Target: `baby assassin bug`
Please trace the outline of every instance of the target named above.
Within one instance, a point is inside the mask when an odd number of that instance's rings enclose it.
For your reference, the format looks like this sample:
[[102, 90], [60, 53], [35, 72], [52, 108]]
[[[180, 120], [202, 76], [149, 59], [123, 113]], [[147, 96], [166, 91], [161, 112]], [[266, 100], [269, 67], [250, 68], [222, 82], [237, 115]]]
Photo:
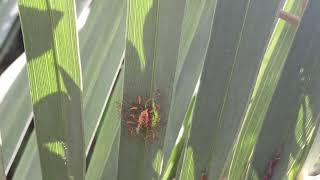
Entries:
[[157, 136], [157, 129], [159, 126], [160, 120], [160, 116], [159, 112], [160, 110], [160, 106], [158, 102], [159, 97], [159, 93], [157, 90], [154, 96], [155, 97], [147, 97], [137, 96], [135, 99], [127, 109], [127, 112], [120, 112], [126, 114], [121, 118], [125, 118], [122, 120], [124, 121], [128, 131], [129, 135], [134, 136], [140, 134], [147, 140], [155, 140]]
[[280, 150], [279, 148], [273, 156], [271, 160], [269, 160], [265, 175], [263, 178], [263, 180], [271, 180], [271, 178], [274, 172], [276, 166], [280, 159], [281, 152], [281, 148]]

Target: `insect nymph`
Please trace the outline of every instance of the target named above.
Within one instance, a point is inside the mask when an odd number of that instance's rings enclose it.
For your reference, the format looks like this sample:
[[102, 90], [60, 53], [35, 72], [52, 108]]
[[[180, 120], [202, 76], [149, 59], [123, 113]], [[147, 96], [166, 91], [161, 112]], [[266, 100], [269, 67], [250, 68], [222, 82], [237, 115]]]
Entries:
[[271, 160], [269, 160], [265, 175], [264, 174], [263, 180], [270, 180], [273, 175], [275, 168], [278, 163], [279, 159], [280, 161], [281, 149], [278, 149], [276, 153], [273, 156]]
[[157, 128], [159, 127], [160, 120], [160, 116], [159, 112], [160, 110], [160, 106], [158, 102], [159, 97], [159, 93], [157, 90], [154, 96], [155, 97], [147, 97], [137, 96], [135, 99], [127, 109], [124, 113], [126, 114], [123, 121], [124, 121], [128, 131], [129, 135], [134, 136], [141, 134], [144, 138], [145, 140], [149, 140], [153, 141], [157, 138], [158, 134]]

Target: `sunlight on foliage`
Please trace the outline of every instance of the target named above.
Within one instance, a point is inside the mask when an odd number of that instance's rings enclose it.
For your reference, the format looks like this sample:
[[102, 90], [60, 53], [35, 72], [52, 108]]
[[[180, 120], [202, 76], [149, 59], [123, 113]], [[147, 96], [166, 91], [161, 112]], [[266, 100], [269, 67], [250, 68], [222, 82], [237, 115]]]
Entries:
[[145, 55], [144, 50], [145, 49], [143, 39], [144, 41], [144, 27], [146, 19], [147, 16], [153, 5], [154, 1], [155, 0], [130, 0], [128, 3], [129, 12], [128, 17], [128, 28], [127, 37], [128, 41], [130, 41], [136, 49], [138, 53], [140, 61], [142, 71], [145, 67], [146, 63], [146, 59]]
[[57, 141], [53, 142], [49, 142], [43, 145], [48, 151], [62, 158], [62, 159], [66, 159], [66, 152], [65, 154], [66, 147], [65, 143], [61, 141]]
[[195, 161], [194, 163], [194, 158], [193, 151], [191, 147], [188, 147], [188, 148], [185, 153], [186, 153], [184, 159], [187, 161], [184, 161], [182, 169], [187, 170], [182, 173], [181, 174], [180, 180], [191, 179], [195, 179], [194, 169]]
[[252, 168], [250, 168], [249, 171], [249, 178], [247, 179], [254, 180], [259, 180], [259, 177], [256, 171]]
[[[269, 106], [271, 102], [279, 80], [282, 70], [286, 61], [286, 57], [290, 49], [297, 27], [290, 26], [289, 24], [282, 20], [278, 19], [276, 26], [263, 58], [262, 64], [259, 71], [255, 87], [251, 99], [253, 101], [249, 104], [248, 109], [245, 115], [243, 123], [240, 128], [240, 133], [236, 141], [234, 151], [233, 151], [231, 163], [227, 173], [229, 178], [232, 179], [237, 177], [238, 171], [246, 162], [244, 160], [250, 160], [250, 153], [254, 151], [258, 136], [263, 124]], [[288, 11], [297, 11], [299, 2], [291, 0], [287, 0], [283, 8]]]
[[155, 171], [156, 173], [157, 171], [158, 175], [160, 174], [162, 165], [162, 154], [163, 154], [161, 150], [158, 150], [156, 154], [155, 158], [152, 164], [153, 168]]
[[297, 144], [301, 147], [299, 148], [301, 148], [310, 142], [314, 129], [313, 119], [312, 114], [313, 114], [312, 110], [310, 106], [310, 101], [309, 96], [305, 96], [304, 99], [303, 103], [300, 106], [297, 123], [296, 125], [295, 132], [295, 136]]
[[46, 8], [48, 8], [46, 4], [42, 3], [30, 3], [26, 0], [22, 1], [24, 0], [22, 0], [18, 3], [21, 5], [26, 7], [33, 8], [40, 10], [44, 10], [44, 11], [48, 9]]
[[313, 122], [314, 121], [313, 112], [310, 106], [310, 101], [309, 96], [304, 96], [304, 98], [300, 106], [297, 123], [296, 125], [295, 132], [296, 143], [299, 147], [295, 153], [291, 153], [289, 157], [288, 170], [288, 179], [290, 179], [294, 180], [299, 171], [303, 164], [303, 158], [307, 156], [304, 154], [308, 152], [311, 145], [310, 143], [315, 129]]
[[32, 69], [37, 69], [43, 72], [37, 72], [41, 74], [46, 74], [46, 76], [41, 76], [31, 75], [35, 78], [29, 78], [29, 82], [32, 87], [33, 83], [35, 86], [38, 82], [44, 85], [38, 88], [41, 88], [41, 90], [37, 89], [30, 89], [36, 91], [36, 92], [30, 94], [33, 96], [31, 96], [33, 104], [35, 104], [43, 98], [58, 91], [58, 87], [56, 83], [51, 83], [51, 81], [48, 81], [47, 78], [50, 77], [50, 79], [55, 80], [56, 78], [55, 69], [49, 67], [53, 64], [54, 64], [53, 59], [53, 54], [52, 50], [46, 52], [42, 55], [38, 57], [33, 60], [28, 62], [28, 70], [30, 73]]
[[[289, 167], [288, 175], [288, 179], [290, 180], [294, 180], [295, 176], [297, 173], [297, 172], [300, 168], [301, 164], [296, 164], [293, 166]], [[296, 158], [291, 155], [293, 154], [290, 154], [289, 159], [289, 164], [293, 165], [295, 163], [296, 159]]]

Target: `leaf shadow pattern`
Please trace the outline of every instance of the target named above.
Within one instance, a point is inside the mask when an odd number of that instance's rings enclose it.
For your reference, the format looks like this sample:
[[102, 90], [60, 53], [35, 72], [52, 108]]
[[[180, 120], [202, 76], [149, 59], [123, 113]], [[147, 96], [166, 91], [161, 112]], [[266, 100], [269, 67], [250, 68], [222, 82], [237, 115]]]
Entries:
[[[240, 129], [246, 112], [256, 79], [257, 71], [261, 64], [263, 53], [264, 53], [274, 25], [274, 19], [278, 6], [278, 1], [258, 1], [221, 1], [217, 1], [212, 28], [209, 46], [197, 97], [190, 134], [189, 142], [187, 142], [188, 148], [185, 156], [185, 162], [193, 165], [185, 166], [180, 173], [183, 179], [190, 177], [200, 178], [207, 170], [208, 179], [222, 179], [228, 177], [224, 173], [232, 158], [231, 154]], [[236, 175], [240, 180], [239, 175]]]
[[[40, 158], [43, 177], [45, 179], [69, 179], [73, 176], [76, 179], [82, 179], [82, 174], [78, 172], [84, 171], [84, 148], [83, 136], [82, 117], [80, 109], [81, 107], [81, 102], [80, 98], [81, 92], [80, 88], [76, 85], [66, 72], [59, 66], [59, 71], [62, 77], [68, 93], [62, 91], [51, 94], [43, 98], [38, 103], [34, 104], [35, 124], [37, 136], [38, 147], [41, 158]], [[57, 171], [52, 171], [53, 164]], [[47, 146], [51, 144], [57, 144], [54, 146]], [[57, 107], [57, 111], [53, 110]], [[83, 155], [79, 157], [79, 153]]]
[[[264, 176], [268, 163], [273, 157], [275, 152], [281, 150], [280, 160], [274, 170], [272, 179], [281, 179], [287, 176], [297, 175], [298, 171], [302, 166], [308, 152], [313, 141], [314, 137], [319, 125], [320, 101], [318, 94], [320, 87], [318, 81], [320, 74], [320, 62], [318, 58], [320, 54], [318, 49], [320, 40], [318, 35], [320, 32], [320, 25], [313, 22], [313, 20], [320, 16], [316, 9], [311, 10], [318, 5], [310, 5], [303, 18], [299, 29], [290, 51], [274, 94], [261, 130], [253, 157], [252, 165], [250, 171], [254, 172], [260, 178]], [[315, 4], [320, 3], [314, 1]]]
[[[41, 26], [34, 26], [31, 32], [30, 30], [27, 31], [23, 31], [24, 35], [23, 37], [24, 39], [24, 45], [27, 50], [27, 52], [28, 60], [33, 59], [42, 55], [50, 49], [52, 48], [52, 40], [53, 42], [52, 36], [48, 36], [49, 34], [53, 34], [52, 29], [52, 28], [55, 29], [62, 18], [63, 16], [63, 12], [55, 10], [51, 10], [51, 18], [50, 17], [49, 13], [45, 10], [40, 10], [35, 8], [27, 7], [20, 5], [19, 7], [19, 11], [21, 16], [23, 20], [23, 25], [31, 27], [30, 26], [31, 24], [35, 24], [35, 20], [41, 22]], [[47, 28], [41, 28], [43, 27], [49, 27]], [[52, 20], [50, 21], [47, 20], [50, 19]], [[50, 28], [48, 28], [52, 26], [54, 27]], [[24, 18], [24, 17], [28, 17], [29, 18]], [[33, 38], [36, 37], [38, 38]]]
[[[28, 72], [29, 78], [33, 78], [34, 84], [30, 83], [31, 92], [32, 96], [41, 96], [33, 102], [33, 107], [38, 147], [39, 151], [42, 174], [43, 179], [51, 180], [62, 179], [60, 180], [84, 179], [85, 165], [84, 146], [82, 120], [81, 93], [81, 89], [69, 74], [59, 63], [56, 56], [54, 54], [52, 64], [48, 64], [44, 61], [51, 57], [44, 57], [45, 54], [54, 49], [53, 34], [59, 23], [63, 17], [63, 12], [55, 10], [41, 10], [29, 7], [19, 4], [19, 7], [23, 29], [28, 64], [35, 62], [42, 68], [49, 69], [54, 73], [56, 81], [50, 80], [44, 80], [49, 82], [43, 82], [35, 76], [46, 76], [44, 69], [32, 69], [38, 71]], [[58, 87], [55, 91], [50, 93], [46, 92], [48, 85]], [[41, 25], [32, 27], [29, 24], [34, 24], [35, 20], [41, 22]], [[47, 76], [49, 79], [54, 77]]]

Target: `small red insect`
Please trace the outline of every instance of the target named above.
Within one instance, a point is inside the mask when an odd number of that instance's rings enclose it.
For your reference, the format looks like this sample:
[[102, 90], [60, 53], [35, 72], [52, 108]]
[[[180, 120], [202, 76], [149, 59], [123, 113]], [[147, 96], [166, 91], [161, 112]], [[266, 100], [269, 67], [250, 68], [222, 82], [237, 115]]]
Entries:
[[151, 126], [151, 124], [149, 127], [149, 125], [151, 121], [149, 113], [149, 111], [151, 110], [147, 109], [143, 111], [142, 111], [139, 116], [137, 123], [137, 125], [136, 129], [137, 133], [138, 134], [140, 130], [140, 128], [144, 126], [146, 128], [152, 127]]
[[280, 148], [273, 156], [273, 158], [268, 162], [268, 166], [267, 167], [265, 177], [264, 175], [263, 180], [271, 180], [271, 178], [274, 172], [276, 166], [280, 159], [281, 152]]
[[[278, 14], [278, 16], [281, 20], [282, 19], [287, 22], [293, 25], [297, 25], [299, 24], [301, 19], [300, 17], [293, 14], [289, 12], [283, 11], [285, 10], [280, 10]], [[309, 2], [309, 0], [303, 0], [301, 8], [301, 12], [305, 12], [304, 11], [306, 8]]]
[[208, 177], [206, 169], [202, 170], [202, 171], [201, 175], [200, 180], [208, 180]]
[[282, 19], [287, 22], [293, 25], [298, 25], [300, 21], [300, 17], [292, 14], [283, 10], [280, 10], [278, 14], [278, 16], [281, 20]]

